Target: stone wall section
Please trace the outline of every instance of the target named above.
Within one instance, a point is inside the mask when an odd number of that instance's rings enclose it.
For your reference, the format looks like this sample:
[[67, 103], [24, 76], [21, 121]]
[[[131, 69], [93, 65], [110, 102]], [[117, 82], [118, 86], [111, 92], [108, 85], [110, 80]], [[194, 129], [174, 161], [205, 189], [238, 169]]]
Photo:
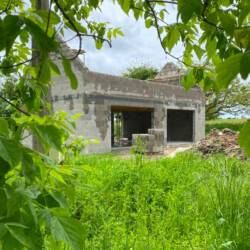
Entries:
[[154, 128], [163, 128], [165, 133], [165, 140], [166, 142], [167, 124], [167, 109], [176, 109], [195, 110], [194, 121], [194, 140], [197, 141], [204, 137], [205, 117], [204, 112], [204, 94], [198, 89], [191, 89], [187, 94], [182, 87], [169, 85], [161, 83], [137, 80], [107, 75], [89, 71], [79, 66], [77, 62], [73, 62], [73, 69], [77, 77], [79, 86], [77, 90], [72, 90], [70, 86], [70, 81], [64, 74], [59, 62], [57, 63], [63, 75], [54, 77], [52, 79], [56, 84], [52, 86], [53, 110], [64, 110], [70, 115], [81, 113], [83, 116], [79, 118], [76, 124], [76, 134], [86, 136], [87, 139], [96, 139], [100, 140], [100, 144], [95, 144], [88, 147], [87, 151], [102, 152], [111, 152], [111, 106], [120, 106], [143, 107], [153, 108], [154, 112], [153, 121]]
[[[84, 136], [88, 139], [96, 139], [100, 140], [100, 144], [92, 144], [86, 150], [86, 152], [95, 152], [102, 153], [111, 151], [111, 106], [145, 107], [149, 108], [153, 108], [153, 128], [164, 129], [165, 143], [167, 139], [167, 109], [174, 109], [193, 110], [195, 114], [194, 117], [194, 141], [198, 141], [205, 136], [205, 97], [200, 88], [196, 87], [191, 89], [186, 93], [183, 87], [176, 84], [169, 84], [165, 82], [144, 81], [103, 74], [89, 71], [79, 59], [72, 61], [72, 68], [78, 80], [78, 87], [76, 91], [71, 89], [69, 79], [65, 76], [60, 57], [54, 57], [54, 61], [58, 66], [61, 72], [61, 76], [53, 76], [52, 81], [56, 84], [52, 86], [51, 92], [53, 101], [53, 111], [62, 110], [66, 111], [68, 115], [78, 114], [79, 113], [83, 114], [76, 123], [76, 135], [80, 135]], [[72, 56], [69, 49], [66, 46], [66, 57]]]

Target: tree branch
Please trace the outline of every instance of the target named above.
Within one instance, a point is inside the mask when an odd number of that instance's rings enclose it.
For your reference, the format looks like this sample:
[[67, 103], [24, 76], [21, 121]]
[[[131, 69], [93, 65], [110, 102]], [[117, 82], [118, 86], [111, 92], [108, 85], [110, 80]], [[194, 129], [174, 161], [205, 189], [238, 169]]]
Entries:
[[50, 21], [51, 13], [52, 0], [50, 0], [50, 5], [48, 14], [47, 25], [45, 33], [44, 43], [42, 56], [41, 61], [41, 63], [39, 71], [37, 78], [39, 78], [41, 74], [44, 62], [45, 53], [47, 44], [47, 40], [48, 34], [49, 25]]
[[76, 54], [73, 58], [72, 58], [68, 60], [73, 60], [77, 58], [80, 53], [82, 45], [82, 36], [81, 38], [80, 33], [79, 31], [72, 20], [69, 17], [65, 12], [59, 3], [58, 0], [54, 0], [55, 3], [58, 8], [62, 14], [67, 20], [70, 24], [77, 34], [77, 35], [79, 38], [79, 46], [78, 50]]
[[33, 57], [30, 59], [26, 60], [26, 61], [11, 65], [5, 66], [0, 66], [0, 70], [2, 68], [13, 68], [24, 64], [28, 62], [30, 62], [38, 57], [38, 55], [34, 57]]
[[181, 60], [177, 57], [168, 52], [167, 51], [163, 44], [163, 41], [162, 41], [159, 29], [158, 21], [154, 10], [152, 6], [151, 5], [149, 0], [146, 0], [147, 3], [152, 13], [154, 18], [157, 31], [158, 37], [160, 41], [160, 43], [163, 49], [166, 54], [180, 62], [185, 65], [189, 67], [193, 67], [193, 66], [188, 64]]
[[12, 106], [19, 111], [24, 114], [28, 116], [30, 116], [30, 115], [21, 109], [19, 108], [15, 105], [9, 101], [5, 98], [1, 96], [0, 97], [1, 99]]
[[11, 5], [11, 0], [9, 0], [4, 10], [5, 11], [0, 12], [0, 15], [4, 13], [8, 14], [7, 13]]

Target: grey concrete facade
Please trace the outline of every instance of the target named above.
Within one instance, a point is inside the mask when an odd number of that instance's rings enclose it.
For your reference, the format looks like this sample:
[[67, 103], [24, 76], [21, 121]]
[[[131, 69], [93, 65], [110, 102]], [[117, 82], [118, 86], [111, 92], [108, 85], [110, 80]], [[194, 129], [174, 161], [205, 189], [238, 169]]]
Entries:
[[[68, 115], [79, 114], [83, 114], [76, 123], [76, 135], [80, 135], [84, 136], [88, 139], [98, 139], [101, 143], [90, 145], [85, 152], [95, 152], [102, 153], [111, 151], [111, 107], [114, 106], [153, 108], [152, 128], [164, 129], [164, 139], [166, 145], [167, 143], [167, 113], [169, 109], [178, 110], [190, 110], [194, 112], [193, 121], [193, 141], [196, 142], [205, 136], [205, 97], [200, 88], [195, 86], [186, 93], [184, 89], [180, 84], [181, 72], [174, 75], [163, 77], [163, 71], [156, 80], [144, 81], [103, 74], [89, 71], [79, 59], [72, 61], [72, 68], [78, 80], [78, 90], [71, 89], [69, 80], [64, 73], [60, 58], [54, 56], [52, 57], [58, 66], [61, 72], [61, 76], [53, 76], [52, 81], [56, 84], [51, 87], [52, 103], [52, 107], [54, 111], [59, 110], [64, 110]], [[65, 56], [69, 58], [73, 56], [71, 50], [64, 44]], [[170, 63], [168, 69], [174, 66]]]

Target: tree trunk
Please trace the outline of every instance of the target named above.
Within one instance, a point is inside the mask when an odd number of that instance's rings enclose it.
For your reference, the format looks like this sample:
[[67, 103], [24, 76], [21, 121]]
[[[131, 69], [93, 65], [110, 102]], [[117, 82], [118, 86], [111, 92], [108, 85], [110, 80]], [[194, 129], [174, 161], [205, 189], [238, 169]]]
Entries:
[[[33, 135], [32, 142], [32, 148], [37, 151], [43, 153], [45, 153], [45, 151], [41, 143], [35, 135]], [[49, 1], [47, 0], [36, 0], [36, 9], [50, 10], [49, 9]], [[45, 101], [52, 103], [51, 102], [51, 87], [49, 84], [47, 96], [44, 97]], [[32, 46], [33, 50], [32, 53], [32, 57], [33, 57], [37, 56], [36, 45], [34, 41], [32, 41]], [[35, 67], [39, 62], [41, 58], [39, 57], [38, 57], [33, 60], [32, 61], [32, 67]], [[44, 109], [38, 114], [42, 117], [49, 114], [49, 111], [46, 109]]]

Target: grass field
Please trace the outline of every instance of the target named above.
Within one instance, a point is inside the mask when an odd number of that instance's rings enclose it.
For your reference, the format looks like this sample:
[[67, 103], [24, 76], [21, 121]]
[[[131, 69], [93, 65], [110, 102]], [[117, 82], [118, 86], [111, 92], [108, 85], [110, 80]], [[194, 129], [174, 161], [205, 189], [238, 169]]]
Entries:
[[72, 214], [83, 223], [85, 230], [85, 249], [211, 249], [250, 249], [250, 185], [249, 164], [233, 159], [229, 159], [221, 156], [205, 159], [194, 153], [181, 153], [172, 159], [145, 160], [139, 156], [136, 162], [133, 158], [124, 160], [112, 154], [102, 155], [82, 156], [74, 163], [85, 166], [85, 171], [79, 173], [77, 180], [72, 179], [73, 183], [79, 182], [79, 188], [73, 190], [69, 182], [65, 194], [69, 194]]
[[248, 119], [218, 119], [216, 120], [206, 121], [206, 133], [207, 135], [212, 128], [216, 128], [220, 130], [227, 128], [231, 129], [235, 131], [239, 131], [243, 125], [247, 120]]

